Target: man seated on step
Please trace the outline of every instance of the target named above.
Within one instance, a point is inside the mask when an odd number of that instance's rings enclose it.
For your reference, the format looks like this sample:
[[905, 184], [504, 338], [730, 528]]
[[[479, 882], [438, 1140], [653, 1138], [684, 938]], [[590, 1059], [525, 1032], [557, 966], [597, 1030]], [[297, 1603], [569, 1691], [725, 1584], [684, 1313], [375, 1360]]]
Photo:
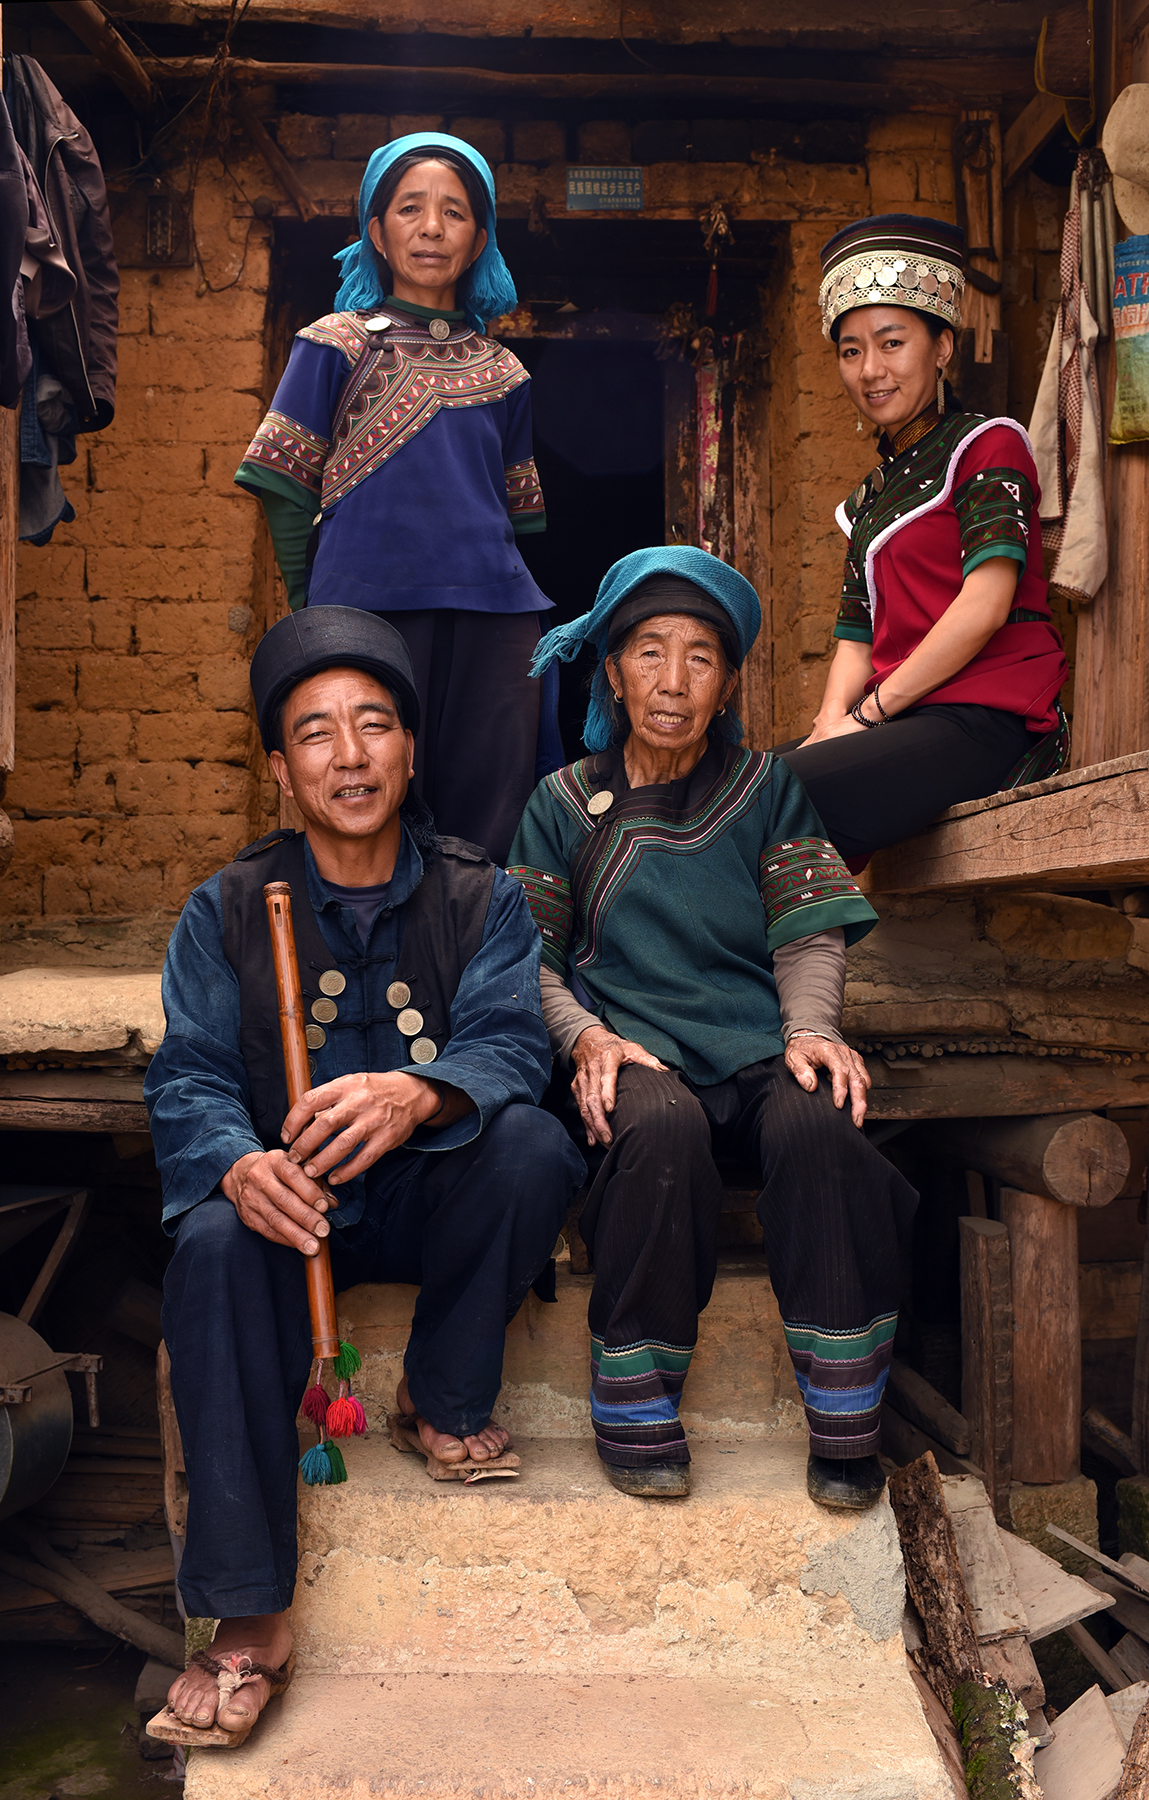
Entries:
[[[251, 846], [191, 895], [170, 942], [163, 979], [167, 1033], [146, 1077], [151, 1130], [163, 1182], [165, 1226], [177, 1241], [166, 1279], [163, 1325], [189, 1486], [188, 1534], [178, 1580], [188, 1613], [220, 1620], [209, 1661], [233, 1663], [218, 1687], [213, 1669], [194, 1666], [172, 1686], [170, 1707], [193, 1741], [238, 1742], [285, 1675], [296, 1564], [296, 1414], [312, 1363], [304, 1262], [329, 1237], [336, 1289], [369, 1280], [420, 1284], [398, 1399], [427, 1451], [445, 1462], [497, 1458], [509, 1436], [489, 1421], [501, 1382], [505, 1326], [546, 1264], [585, 1168], [564, 1130], [537, 1105], [551, 1073], [539, 992], [539, 939], [521, 887], [470, 844], [436, 837], [431, 816], [410, 785], [418, 703], [405, 641], [387, 622], [360, 609], [325, 606], [281, 619], [258, 645], [250, 673], [260, 731], [279, 787], [300, 809], [304, 834], [275, 833]], [[303, 990], [311, 1025], [314, 1088], [289, 1112], [263, 885], [289, 880]], [[266, 1669], [224, 1699], [234, 1670], [252, 1675], [243, 1658]]]

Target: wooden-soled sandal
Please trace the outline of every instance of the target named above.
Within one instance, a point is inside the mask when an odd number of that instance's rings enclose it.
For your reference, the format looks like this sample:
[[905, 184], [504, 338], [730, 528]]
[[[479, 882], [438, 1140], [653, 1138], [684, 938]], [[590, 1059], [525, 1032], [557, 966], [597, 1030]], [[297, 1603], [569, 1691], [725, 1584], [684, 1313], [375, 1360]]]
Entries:
[[397, 1450], [418, 1455], [425, 1459], [427, 1473], [434, 1481], [455, 1480], [471, 1485], [488, 1478], [503, 1477], [516, 1478], [520, 1473], [521, 1459], [508, 1448], [498, 1456], [480, 1463], [469, 1457], [461, 1461], [450, 1463], [435, 1457], [423, 1444], [416, 1429], [407, 1423], [407, 1415], [393, 1413], [386, 1416], [391, 1443]]
[[[294, 1650], [278, 1671], [237, 1652], [220, 1658], [213, 1657], [209, 1651], [201, 1651], [192, 1656], [190, 1665], [201, 1669], [216, 1678], [219, 1695], [217, 1710], [226, 1704], [238, 1689], [261, 1677], [268, 1682], [269, 1700], [284, 1692], [290, 1683], [295, 1664]], [[162, 1741], [183, 1745], [237, 1747], [244, 1743], [266, 1708], [261, 1709], [249, 1725], [230, 1729], [215, 1723], [208, 1727], [188, 1725], [178, 1717], [167, 1703], [146, 1725], [146, 1734]]]

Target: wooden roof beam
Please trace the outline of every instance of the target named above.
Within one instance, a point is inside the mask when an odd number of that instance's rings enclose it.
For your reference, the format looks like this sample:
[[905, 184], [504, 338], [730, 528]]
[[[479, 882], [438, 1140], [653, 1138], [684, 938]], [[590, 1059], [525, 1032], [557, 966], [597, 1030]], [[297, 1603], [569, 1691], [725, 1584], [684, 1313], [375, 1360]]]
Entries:
[[1051, 95], [1039, 93], [1028, 104], [1006, 133], [1003, 146], [1003, 185], [1007, 187], [1027, 171], [1037, 157], [1061, 127], [1064, 119], [1064, 106], [1061, 100]]
[[[628, 102], [678, 103], [695, 113], [708, 102], [828, 107], [870, 112], [950, 111], [977, 104], [999, 103], [1003, 95], [1018, 95], [1032, 78], [1018, 58], [979, 59], [969, 63], [892, 61], [881, 80], [858, 81], [782, 76], [723, 76], [635, 71], [626, 73], [546, 72], [523, 73], [479, 68], [321, 62], [274, 62], [235, 57], [227, 64], [233, 81], [248, 85], [377, 87], [408, 97], [413, 89], [438, 102], [443, 95], [495, 103], [525, 103], [534, 108], [547, 102], [612, 105]], [[145, 58], [139, 67], [158, 85], [204, 82], [216, 66], [212, 57]], [[43, 54], [46, 65], [62, 69], [71, 59]]]
[[160, 99], [160, 93], [151, 76], [94, 0], [50, 0], [51, 9], [88, 48], [95, 60], [125, 96], [135, 111], [146, 117], [155, 111]]

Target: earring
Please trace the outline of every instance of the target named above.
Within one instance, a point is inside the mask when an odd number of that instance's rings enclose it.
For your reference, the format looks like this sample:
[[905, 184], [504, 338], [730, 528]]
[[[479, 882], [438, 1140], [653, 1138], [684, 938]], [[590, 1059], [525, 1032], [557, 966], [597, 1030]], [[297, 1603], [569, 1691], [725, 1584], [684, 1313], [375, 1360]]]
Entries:
[[726, 709], [725, 705], [718, 709], [718, 713], [719, 714], [715, 715], [720, 717], [725, 715]]
[[946, 402], [945, 398], [944, 365], [938, 364], [937, 371], [936, 403], [939, 415], [944, 415]]
[[863, 435], [865, 428], [863, 418], [859, 410], [857, 415], [856, 432], [859, 435]]

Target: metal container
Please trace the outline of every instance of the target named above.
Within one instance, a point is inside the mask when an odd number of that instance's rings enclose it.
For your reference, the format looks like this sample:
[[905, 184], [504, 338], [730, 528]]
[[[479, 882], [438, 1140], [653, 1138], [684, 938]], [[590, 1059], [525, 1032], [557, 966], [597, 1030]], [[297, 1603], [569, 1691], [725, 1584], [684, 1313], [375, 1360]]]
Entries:
[[[18, 1404], [0, 1405], [0, 1519], [22, 1510], [43, 1496], [56, 1482], [70, 1453], [73, 1425], [73, 1407], [66, 1374], [57, 1367], [31, 1381], [32, 1399]], [[57, 1355], [31, 1327], [11, 1315], [0, 1313], [0, 1385], [14, 1384], [52, 1362]]]

